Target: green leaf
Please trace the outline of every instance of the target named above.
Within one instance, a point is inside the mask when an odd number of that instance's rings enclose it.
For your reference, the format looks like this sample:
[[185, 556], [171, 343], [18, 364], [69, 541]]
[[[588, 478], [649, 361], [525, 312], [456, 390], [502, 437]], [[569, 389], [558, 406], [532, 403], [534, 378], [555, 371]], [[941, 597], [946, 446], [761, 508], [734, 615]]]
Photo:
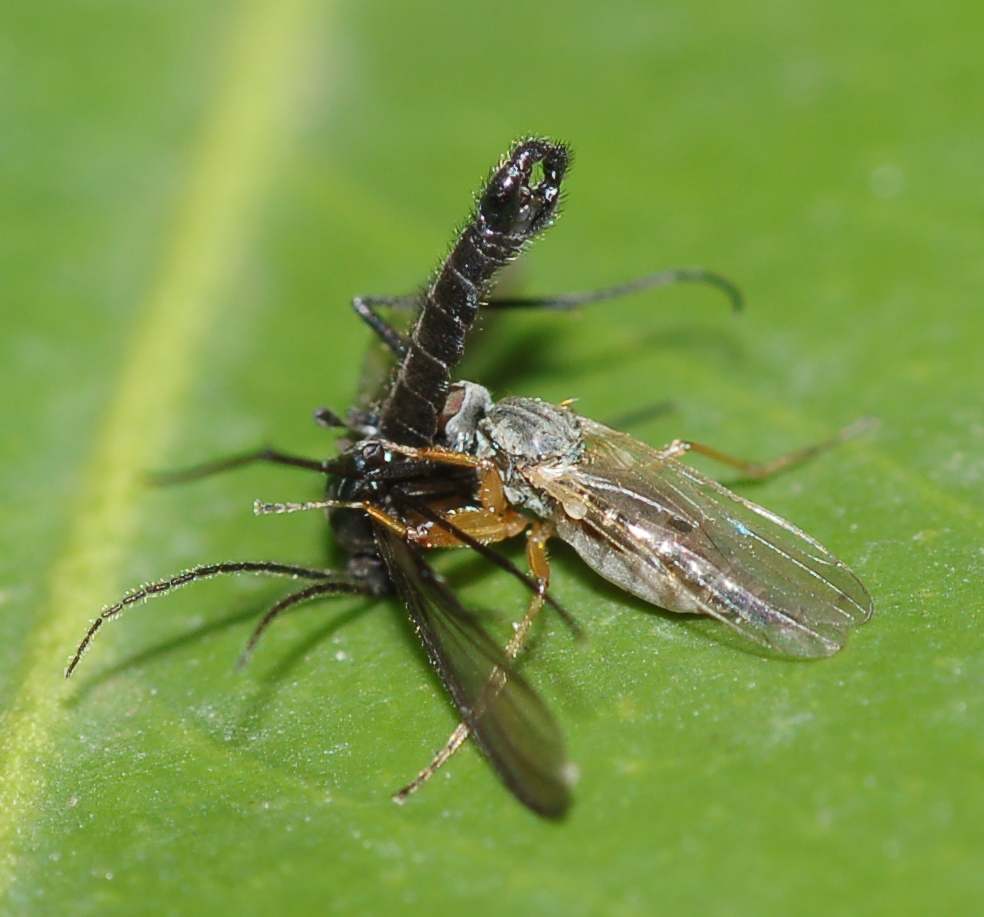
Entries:
[[[0, 444], [5, 527], [0, 574], [0, 911], [13, 914], [428, 912], [590, 914], [976, 913], [983, 891], [981, 571], [984, 566], [980, 149], [981, 13], [953, 5], [632, 3], [543, 5], [215, 3], [31, 5], [13, 0], [4, 45], [3, 233], [5, 434]], [[467, 374], [503, 393], [579, 398], [578, 410], [602, 421], [666, 400], [673, 409], [628, 431], [654, 445], [681, 435], [757, 459], [815, 440], [863, 414], [880, 418], [879, 431], [744, 492], [810, 531], [856, 569], [875, 596], [876, 616], [838, 657], [810, 664], [772, 660], [736, 649], [714, 624], [658, 613], [602, 584], [564, 547], [555, 548], [554, 589], [591, 635], [581, 647], [548, 617], [523, 668], [556, 713], [581, 776], [570, 817], [554, 825], [516, 805], [471, 747], [402, 809], [388, 798], [440, 745], [456, 719], [394, 602], [327, 601], [277, 622], [245, 673], [233, 665], [256, 619], [285, 586], [244, 577], [198, 585], [133, 610], [102, 634], [68, 685], [60, 672], [90, 618], [127, 587], [211, 559], [338, 562], [319, 517], [253, 518], [251, 500], [315, 498], [318, 489], [301, 473], [261, 468], [180, 488], [147, 490], [142, 474], [270, 441], [303, 454], [331, 455], [333, 438], [310, 422], [312, 408], [351, 402], [368, 334], [347, 308], [352, 294], [413, 290], [437, 262], [484, 172], [515, 136], [532, 132], [568, 139], [578, 152], [564, 217], [511, 278], [531, 291], [592, 288], [668, 265], [703, 263], [736, 279], [749, 305], [736, 319], [713, 290], [679, 287], [571, 314], [501, 316], [474, 340]], [[503, 624], [521, 613], [522, 592], [471, 557], [441, 559], [465, 598]]]

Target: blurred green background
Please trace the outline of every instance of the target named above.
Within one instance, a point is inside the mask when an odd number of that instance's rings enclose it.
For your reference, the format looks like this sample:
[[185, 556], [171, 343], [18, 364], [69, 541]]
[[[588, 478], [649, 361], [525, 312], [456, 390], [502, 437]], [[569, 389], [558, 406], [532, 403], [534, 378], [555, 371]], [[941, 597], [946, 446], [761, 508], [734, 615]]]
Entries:
[[[0, 257], [3, 267], [0, 614], [0, 913], [9, 914], [432, 912], [578, 914], [979, 914], [983, 871], [981, 571], [984, 566], [982, 155], [980, 11], [963, 4], [817, 2], [488, 4], [99, 2], [42, 4], [9, 0], [0, 49]], [[602, 420], [666, 399], [673, 411], [630, 430], [652, 444], [685, 435], [758, 459], [812, 440], [865, 413], [882, 419], [877, 433], [745, 492], [811, 531], [861, 573], [878, 611], [839, 657], [818, 663], [777, 662], [735, 649], [713, 625], [660, 615], [600, 584], [564, 547], [555, 549], [555, 591], [591, 633], [581, 648], [548, 619], [525, 668], [558, 716], [582, 775], [569, 819], [548, 825], [520, 808], [470, 747], [406, 808], [394, 807], [388, 794], [425, 762], [455, 721], [396, 604], [337, 601], [302, 610], [277, 624], [245, 674], [232, 667], [255, 619], [287, 586], [258, 580], [216, 580], [138, 609], [106, 631], [70, 685], [60, 671], [88, 619], [126, 587], [205, 560], [270, 558], [315, 563], [332, 556], [318, 517], [252, 518], [251, 500], [313, 497], [317, 486], [296, 472], [260, 468], [174, 490], [146, 490], [140, 473], [270, 441], [308, 455], [330, 454], [333, 438], [309, 421], [314, 406], [349, 404], [369, 334], [347, 307], [355, 292], [403, 292], [421, 283], [443, 252], [479, 181], [512, 138], [530, 131], [567, 139], [577, 150], [565, 215], [515, 276], [529, 292], [588, 288], [668, 265], [704, 263], [741, 284], [749, 309], [736, 319], [711, 290], [679, 287], [569, 315], [509, 315], [475, 343], [469, 374], [507, 392], [579, 398], [582, 412]], [[469, 601], [504, 623], [520, 610], [523, 595], [472, 559], [457, 555], [441, 562]]]

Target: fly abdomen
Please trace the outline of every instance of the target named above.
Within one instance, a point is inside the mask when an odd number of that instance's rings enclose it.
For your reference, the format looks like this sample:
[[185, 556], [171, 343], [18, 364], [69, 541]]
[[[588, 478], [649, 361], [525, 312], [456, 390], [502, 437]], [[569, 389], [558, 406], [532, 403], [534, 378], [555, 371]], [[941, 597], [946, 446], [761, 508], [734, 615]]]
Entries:
[[[570, 158], [565, 147], [539, 138], [519, 142], [493, 173], [481, 195], [475, 213], [458, 238], [423, 299], [421, 308], [409, 337], [408, 346], [379, 420], [382, 436], [409, 445], [432, 445], [438, 430], [438, 418], [449, 390], [452, 372], [463, 356], [466, 338], [483, 300], [487, 297], [498, 271], [521, 252], [524, 246], [553, 219], [558, 202], [560, 186]], [[534, 170], [538, 165], [543, 173], [539, 182], [534, 182]]]
[[383, 435], [415, 445], [426, 445], [432, 443], [438, 427], [438, 416], [447, 396], [453, 371], [463, 356], [467, 334], [473, 324], [482, 300], [486, 297], [496, 271], [507, 261], [500, 257], [494, 259], [483, 254], [477, 244], [477, 227], [473, 224], [465, 229], [424, 299], [424, 304], [409, 338], [409, 345], [384, 415]]

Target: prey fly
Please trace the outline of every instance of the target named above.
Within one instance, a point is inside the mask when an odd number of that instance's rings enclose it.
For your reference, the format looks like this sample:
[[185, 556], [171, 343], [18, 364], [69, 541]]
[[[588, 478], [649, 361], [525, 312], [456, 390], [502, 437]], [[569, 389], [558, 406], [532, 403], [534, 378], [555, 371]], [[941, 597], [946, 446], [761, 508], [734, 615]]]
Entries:
[[[493, 170], [467, 223], [430, 283], [421, 293], [396, 297], [356, 297], [352, 306], [380, 340], [357, 404], [343, 419], [324, 408], [315, 414], [320, 424], [345, 430], [336, 456], [322, 461], [266, 448], [160, 476], [161, 483], [187, 481], [260, 461], [303, 469], [326, 477], [326, 499], [299, 504], [256, 503], [257, 513], [327, 509], [331, 531], [348, 558], [342, 571], [273, 561], [211, 562], [133, 590], [102, 611], [84, 635], [65, 673], [71, 675], [102, 625], [133, 605], [194, 581], [224, 574], [255, 573], [309, 581], [277, 602], [257, 624], [242, 657], [244, 662], [267, 627], [288, 609], [334, 594], [398, 595], [430, 660], [457, 709], [463, 723], [427, 769], [395, 797], [402, 801], [471, 734], [504, 783], [520, 801], [542, 815], [559, 816], [570, 806], [569, 768], [559, 727], [537, 694], [516, 671], [513, 662], [543, 604], [550, 604], [575, 631], [576, 624], [550, 594], [546, 543], [556, 533], [604, 577], [665, 608], [707, 613], [787, 655], [824, 655], [840, 647], [846, 628], [871, 612], [867, 596], [854, 576], [815, 542], [787, 523], [675, 462], [682, 445], [658, 452], [572, 413], [531, 399], [507, 399], [495, 404], [480, 385], [453, 382], [469, 332], [480, 310], [531, 307], [564, 309], [675, 282], [709, 282], [740, 304], [737, 290], [721, 276], [701, 269], [670, 269], [607, 289], [543, 298], [495, 298], [493, 289], [502, 269], [555, 219], [570, 155], [565, 146], [537, 137], [517, 142]], [[467, 546], [521, 581], [530, 593], [529, 607], [506, 648], [499, 647], [476, 614], [465, 608], [427, 560], [426, 549]], [[490, 546], [525, 532], [528, 574]], [[408, 319], [397, 325], [382, 315], [383, 307], [403, 312]]]
[[[457, 453], [393, 446], [406, 456], [458, 464], [471, 463], [498, 501], [490, 509], [527, 518], [537, 548], [539, 577], [547, 583], [546, 541], [554, 536], [570, 545], [592, 570], [621, 589], [667, 611], [710, 616], [731, 628], [747, 641], [783, 657], [816, 658], [832, 655], [843, 647], [850, 629], [868, 620], [874, 609], [868, 592], [855, 574], [820, 543], [794, 525], [679, 461], [691, 451], [738, 469], [747, 478], [763, 478], [862, 432], [871, 422], [864, 420], [843, 429], [833, 439], [762, 464], [746, 462], [699, 443], [677, 440], [658, 450], [572, 411], [568, 405], [553, 405], [536, 398], [510, 397], [494, 403], [486, 388], [462, 381], [459, 398], [473, 407], [457, 426]], [[413, 793], [444, 764], [468, 736], [468, 723], [462, 723], [427, 767], [396, 796], [401, 800]], [[506, 651], [512, 657], [518, 652], [541, 605], [533, 602]], [[442, 522], [429, 513], [425, 528]]]

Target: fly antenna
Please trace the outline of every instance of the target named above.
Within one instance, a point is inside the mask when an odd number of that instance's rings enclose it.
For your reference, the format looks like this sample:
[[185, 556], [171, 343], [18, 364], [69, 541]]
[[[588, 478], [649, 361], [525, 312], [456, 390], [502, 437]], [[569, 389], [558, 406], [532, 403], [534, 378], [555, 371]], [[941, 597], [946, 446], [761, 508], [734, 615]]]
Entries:
[[167, 578], [155, 581], [128, 592], [114, 604], [104, 608], [97, 618], [93, 620], [78, 646], [65, 671], [65, 677], [70, 678], [98, 632], [105, 623], [116, 618], [131, 606], [162, 595], [198, 580], [208, 579], [221, 575], [234, 575], [248, 573], [287, 577], [294, 579], [300, 578], [318, 581], [330, 580], [335, 575], [328, 571], [314, 569], [297, 565], [268, 561], [242, 561], [205, 564], [186, 570]]

